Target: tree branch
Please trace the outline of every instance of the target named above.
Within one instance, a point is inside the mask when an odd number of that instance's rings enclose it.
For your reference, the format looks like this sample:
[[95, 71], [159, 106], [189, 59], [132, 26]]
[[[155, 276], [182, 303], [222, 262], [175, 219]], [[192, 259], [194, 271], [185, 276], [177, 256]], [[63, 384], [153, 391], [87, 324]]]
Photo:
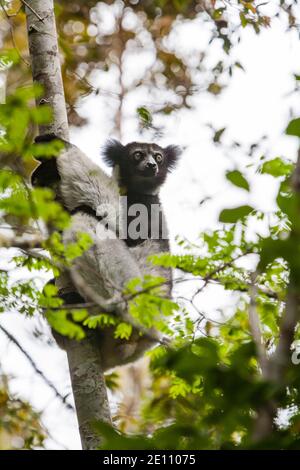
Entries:
[[5, 237], [2, 235], [0, 235], [0, 247], [7, 248], [18, 248], [24, 250], [28, 250], [36, 248], [42, 248], [42, 244], [45, 239], [41, 235], [37, 235], [33, 237], [28, 238], [12, 237]]
[[32, 7], [29, 3], [24, 0], [20, 0], [23, 5], [27, 7], [39, 20], [43, 22], [44, 20]]

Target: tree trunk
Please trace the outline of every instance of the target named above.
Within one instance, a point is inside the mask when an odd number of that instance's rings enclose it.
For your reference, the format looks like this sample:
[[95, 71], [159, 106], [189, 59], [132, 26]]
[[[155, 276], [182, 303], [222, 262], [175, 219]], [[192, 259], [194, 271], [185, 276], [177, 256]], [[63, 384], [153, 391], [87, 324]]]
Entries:
[[[33, 80], [43, 86], [43, 97], [37, 99], [37, 105], [47, 104], [53, 109], [53, 120], [51, 124], [40, 126], [40, 134], [53, 133], [68, 140], [69, 133], [58, 47], [53, 0], [27, 0], [30, 7], [26, 7], [27, 29], [32, 68]], [[97, 449], [100, 443], [100, 437], [93, 429], [92, 423], [96, 420], [111, 423], [110, 413], [104, 376], [101, 365], [101, 359], [98, 351], [92, 340], [87, 338], [80, 342], [68, 341], [66, 346], [72, 385], [82, 445], [83, 449], [89, 450]]]

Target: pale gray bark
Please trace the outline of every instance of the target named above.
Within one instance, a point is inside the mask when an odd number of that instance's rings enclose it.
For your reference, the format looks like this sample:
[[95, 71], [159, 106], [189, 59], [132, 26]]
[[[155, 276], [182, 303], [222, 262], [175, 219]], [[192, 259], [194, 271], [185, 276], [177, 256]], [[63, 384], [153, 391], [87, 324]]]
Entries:
[[[53, 111], [53, 122], [48, 125], [40, 126], [40, 134], [53, 133], [68, 140], [69, 133], [58, 47], [53, 0], [27, 0], [31, 8], [26, 8], [27, 25], [29, 45], [32, 67], [33, 80], [43, 86], [43, 97], [37, 99], [37, 105], [46, 104], [50, 105]], [[99, 435], [93, 430], [93, 422], [97, 420], [102, 422], [111, 423], [110, 411], [104, 377], [101, 364], [101, 359], [96, 345], [88, 338], [80, 342], [72, 341], [67, 342], [67, 352], [72, 385], [76, 408], [82, 445], [83, 449], [91, 450], [97, 448], [100, 443]], [[64, 279], [68, 282], [68, 275]]]
[[43, 86], [43, 96], [37, 100], [37, 105], [46, 104], [50, 105], [53, 111], [53, 123], [46, 125], [40, 127], [40, 134], [53, 133], [62, 137], [68, 140], [69, 133], [62, 78], [60, 64], [53, 0], [29, 0], [28, 3], [32, 9], [26, 8], [27, 28], [30, 54], [31, 58], [33, 80]]
[[256, 303], [257, 294], [256, 281], [257, 273], [253, 273], [250, 286], [249, 285], [250, 302], [248, 314], [250, 330], [257, 350], [258, 361], [261, 368], [263, 375], [267, 370], [267, 358], [266, 351], [261, 331], [261, 326], [259, 316], [257, 312]]
[[104, 375], [101, 371], [101, 360], [99, 352], [99, 347], [93, 342], [93, 338], [88, 338], [82, 341], [67, 341], [67, 353], [72, 383], [72, 387], [75, 400], [76, 410], [83, 450], [94, 450], [98, 448], [101, 443], [100, 435], [95, 432], [93, 425], [96, 421], [105, 422], [111, 424], [110, 411], [105, 383], [104, 379]]

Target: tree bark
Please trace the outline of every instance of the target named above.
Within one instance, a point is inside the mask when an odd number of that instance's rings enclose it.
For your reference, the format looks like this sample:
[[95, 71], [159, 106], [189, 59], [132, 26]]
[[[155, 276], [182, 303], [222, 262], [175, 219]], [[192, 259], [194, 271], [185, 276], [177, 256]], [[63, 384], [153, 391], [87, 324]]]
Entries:
[[[44, 94], [36, 100], [38, 105], [47, 104], [53, 109], [53, 121], [47, 125], [40, 126], [39, 130], [40, 134], [53, 133], [67, 140], [69, 135], [67, 116], [61, 72], [55, 20], [53, 0], [27, 0], [30, 8], [26, 7], [27, 26], [29, 46], [32, 68], [33, 81], [42, 85]], [[80, 342], [68, 341], [66, 346], [73, 392], [79, 426], [79, 430], [83, 449], [88, 450], [97, 449], [100, 444], [100, 436], [93, 430], [93, 422], [97, 420], [111, 424], [111, 418], [104, 376], [102, 369], [100, 356], [97, 347], [89, 337]], [[60, 287], [68, 289], [68, 285], [63, 287], [62, 282], [68, 283], [68, 276], [64, 276], [60, 282]]]

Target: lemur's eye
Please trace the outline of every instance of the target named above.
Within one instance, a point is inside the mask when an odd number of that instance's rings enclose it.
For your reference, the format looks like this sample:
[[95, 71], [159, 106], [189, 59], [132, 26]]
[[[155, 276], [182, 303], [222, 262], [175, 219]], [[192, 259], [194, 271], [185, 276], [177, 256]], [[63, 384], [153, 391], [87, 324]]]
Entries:
[[135, 161], [138, 161], [142, 159], [143, 155], [141, 151], [137, 151], [133, 153], [133, 157]]
[[159, 153], [155, 153], [154, 156], [157, 163], [161, 163], [163, 159], [162, 155]]

